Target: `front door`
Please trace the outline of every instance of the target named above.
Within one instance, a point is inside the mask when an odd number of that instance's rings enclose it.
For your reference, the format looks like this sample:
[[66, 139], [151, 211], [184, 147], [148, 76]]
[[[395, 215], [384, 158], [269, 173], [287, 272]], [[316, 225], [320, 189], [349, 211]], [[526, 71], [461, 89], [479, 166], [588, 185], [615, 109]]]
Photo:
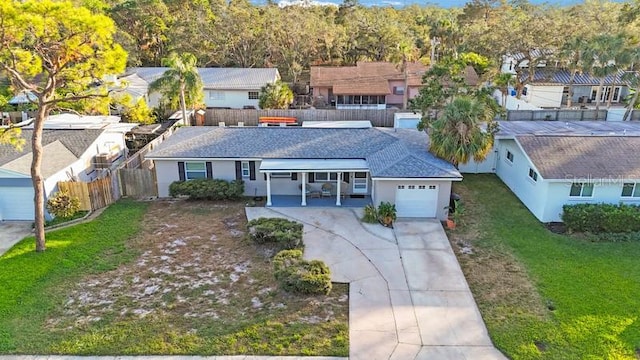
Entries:
[[367, 173], [365, 172], [356, 172], [354, 173], [353, 184], [353, 193], [356, 194], [366, 194], [368, 190], [368, 180]]

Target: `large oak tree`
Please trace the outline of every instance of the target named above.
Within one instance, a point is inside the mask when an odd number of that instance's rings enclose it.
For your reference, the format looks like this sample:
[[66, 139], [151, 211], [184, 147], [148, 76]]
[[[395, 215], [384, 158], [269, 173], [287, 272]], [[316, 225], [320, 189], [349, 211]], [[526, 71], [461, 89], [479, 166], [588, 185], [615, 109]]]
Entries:
[[27, 0], [23, 1], [5, 0], [0, 3], [0, 68], [11, 80], [16, 89], [30, 91], [37, 99], [37, 114], [33, 123], [31, 176], [34, 190], [36, 251], [45, 251], [44, 214], [44, 181], [41, 171], [41, 165], [43, 153], [42, 141], [43, 125], [51, 110], [55, 108], [59, 103], [77, 101], [93, 97], [106, 95], [104, 91], [96, 90], [96, 81], [108, 74], [117, 74], [123, 72], [126, 62], [126, 52], [112, 40], [115, 30], [114, 22], [108, 16], [92, 13], [88, 8], [78, 7], [69, 1], [37, 0]]

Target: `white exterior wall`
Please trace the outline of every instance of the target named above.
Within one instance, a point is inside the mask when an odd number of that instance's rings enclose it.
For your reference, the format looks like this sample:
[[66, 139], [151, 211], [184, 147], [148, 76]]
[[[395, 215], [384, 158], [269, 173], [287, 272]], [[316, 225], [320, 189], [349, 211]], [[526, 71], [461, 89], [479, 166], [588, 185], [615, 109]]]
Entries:
[[[640, 179], [603, 179], [601, 180], [592, 180], [594, 187], [593, 196], [588, 198], [577, 198], [569, 196], [572, 181], [547, 181], [548, 190], [546, 196], [546, 205], [540, 215], [534, 214], [541, 222], [561, 221], [562, 207], [566, 204], [593, 203], [607, 203], [616, 204], [620, 203], [640, 205], [640, 198], [625, 198], [621, 197], [623, 182], [636, 183], [640, 183]], [[575, 181], [580, 182], [580, 178]]]
[[[547, 185], [538, 173], [538, 181], [533, 181], [529, 176], [529, 169], [532, 168], [537, 171], [530, 162], [524, 153], [514, 140], [508, 140], [504, 139], [499, 141], [497, 148], [498, 149], [496, 167], [496, 174], [537, 218], [541, 218], [547, 198]], [[513, 163], [508, 162], [506, 156], [508, 150], [514, 155], [513, 159]]]
[[540, 108], [559, 108], [562, 106], [563, 92], [564, 86], [562, 85], [557, 86], [541, 85], [527, 84], [527, 95], [522, 97], [529, 103]]
[[249, 99], [248, 94], [250, 92], [259, 92], [259, 89], [237, 90], [220, 90], [204, 89], [204, 100], [206, 107], [228, 107], [236, 109], [241, 109], [245, 106], [254, 106], [257, 110], [258, 108], [259, 99]]
[[461, 173], [470, 173], [474, 174], [485, 173], [496, 173], [496, 163], [498, 156], [498, 151], [496, 146], [495, 146], [487, 156], [486, 159], [480, 162], [477, 162], [472, 159], [466, 164], [459, 164], [458, 169]]
[[[169, 187], [172, 182], [179, 181], [178, 165], [176, 160], [154, 160], [157, 179], [159, 197], [169, 197]], [[271, 177], [271, 185], [272, 195], [301, 195], [300, 187], [302, 179], [302, 174], [298, 172], [297, 180], [293, 180], [289, 177], [285, 178]], [[243, 179], [245, 183], [245, 195], [250, 196], [266, 196], [266, 181], [263, 173], [259, 171], [261, 161], [255, 161], [256, 175], [256, 179], [251, 181], [248, 177]], [[235, 164], [236, 159], [228, 160], [211, 160], [214, 179], [220, 179], [232, 181], [236, 179]], [[310, 184], [308, 174], [306, 178], [310, 188], [319, 191], [322, 185], [325, 181], [318, 181]], [[351, 195], [353, 183], [353, 172], [350, 175], [350, 182], [346, 193]], [[371, 193], [371, 181], [369, 178], [368, 193]], [[203, 162], [207, 160], [195, 160], [194, 162]], [[334, 186], [335, 192], [335, 182], [331, 182]]]
[[382, 202], [389, 202], [395, 205], [395, 199], [397, 186], [402, 184], [409, 185], [438, 185], [438, 204], [436, 205], [437, 211], [436, 217], [441, 220], [446, 220], [448, 217], [448, 209], [451, 191], [451, 180], [434, 181], [406, 180], [375, 180], [373, 183], [374, 189], [372, 194], [374, 195], [373, 202], [376, 207]]

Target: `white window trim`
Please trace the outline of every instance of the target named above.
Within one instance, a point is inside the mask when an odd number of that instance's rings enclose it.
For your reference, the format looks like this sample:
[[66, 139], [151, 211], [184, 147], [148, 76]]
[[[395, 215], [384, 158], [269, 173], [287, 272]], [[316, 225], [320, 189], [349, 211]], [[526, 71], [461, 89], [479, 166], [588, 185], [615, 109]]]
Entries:
[[[314, 172], [314, 181], [319, 182], [337, 182], [337, 180], [339, 177], [338, 172], [333, 171], [335, 172]], [[326, 175], [326, 179], [320, 179], [316, 176], [318, 176], [318, 174], [324, 174]], [[336, 174], [336, 179], [331, 180], [331, 174]]]
[[249, 178], [250, 176], [250, 166], [248, 161], [242, 161], [241, 164], [241, 168], [242, 178]]
[[[580, 195], [574, 196], [571, 195], [571, 189], [573, 186], [573, 184], [579, 184], [577, 183], [571, 183], [571, 185], [569, 189], [569, 198], [575, 200], [585, 199], [589, 199], [594, 197], [595, 189], [595, 184], [591, 183], [580, 183], [581, 184]], [[592, 192], [590, 196], [584, 196], [582, 195], [584, 191], [584, 186], [587, 184], [591, 184], [592, 186]]]
[[[205, 179], [207, 178], [207, 174], [206, 163], [204, 162], [185, 162], [185, 180]], [[188, 164], [202, 164], [203, 166], [203, 170], [188, 170]], [[205, 176], [203, 177], [197, 177], [191, 178], [189, 177], [189, 173], [201, 173]]]
[[[537, 183], [537, 178], [538, 180], [539, 175], [533, 168], [529, 168], [528, 176], [529, 180], [535, 183]], [[532, 176], [532, 172], [533, 174], [535, 176]]]
[[[636, 191], [640, 185], [640, 183], [634, 182], [632, 183], [623, 183], [621, 191], [621, 196], [620, 196], [622, 200], [633, 201], [640, 201], [640, 196], [635, 196], [633, 195]], [[630, 196], [626, 196], [622, 195], [622, 191], [624, 190], [624, 185], [626, 184], [633, 184], [633, 186], [632, 191]]]
[[[248, 91], [248, 99], [251, 100], [259, 100], [259, 92], [257, 91]], [[256, 97], [252, 97], [252, 93], [254, 96]]]
[[[505, 158], [505, 162], [511, 165], [515, 162], [513, 162], [514, 156], [513, 152], [511, 152], [508, 148], [506, 151]], [[511, 154], [512, 159], [509, 159], [509, 154]]]

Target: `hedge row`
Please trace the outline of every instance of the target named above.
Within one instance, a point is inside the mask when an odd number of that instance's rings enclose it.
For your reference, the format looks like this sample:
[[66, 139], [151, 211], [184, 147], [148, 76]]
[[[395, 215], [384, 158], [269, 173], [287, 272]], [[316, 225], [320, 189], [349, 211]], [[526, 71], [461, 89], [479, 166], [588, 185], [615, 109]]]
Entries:
[[274, 273], [276, 279], [284, 290], [304, 294], [329, 294], [332, 288], [330, 276], [330, 271], [326, 264], [319, 260], [307, 261], [303, 259], [302, 251], [297, 249], [291, 250], [284, 250], [278, 253], [273, 259]]
[[241, 198], [244, 193], [244, 182], [236, 180], [230, 182], [225, 180], [217, 179], [194, 179], [196, 180], [182, 181], [177, 181], [170, 184], [169, 189], [169, 193], [171, 197], [183, 196], [187, 196], [191, 199], [222, 200], [235, 200]]
[[563, 210], [562, 219], [566, 226], [568, 231], [573, 232], [587, 232], [596, 234], [607, 233], [623, 233], [640, 232], [640, 207], [636, 205], [620, 204], [616, 205], [610, 204], [576, 204], [574, 205], [564, 205]]
[[304, 246], [302, 241], [303, 233], [303, 225], [296, 222], [280, 218], [266, 218], [262, 217], [248, 222], [247, 227], [250, 239], [259, 244], [272, 243], [277, 245], [279, 249], [300, 249]]

